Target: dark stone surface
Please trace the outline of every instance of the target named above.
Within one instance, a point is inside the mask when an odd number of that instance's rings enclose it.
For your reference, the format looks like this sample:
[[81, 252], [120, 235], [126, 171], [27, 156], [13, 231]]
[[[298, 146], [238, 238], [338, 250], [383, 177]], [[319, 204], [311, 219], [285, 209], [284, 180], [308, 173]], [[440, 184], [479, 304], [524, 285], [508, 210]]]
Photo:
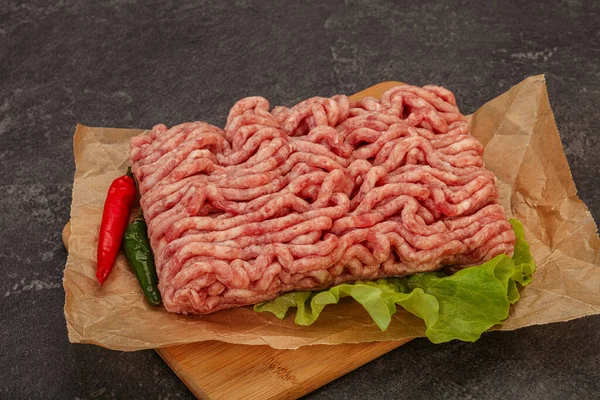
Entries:
[[[0, 8], [0, 312], [0, 398], [128, 398], [192, 398], [187, 389], [153, 351], [120, 353], [93, 346], [68, 344], [64, 322], [61, 280], [66, 256], [59, 234], [69, 215], [73, 174], [72, 136], [77, 122], [95, 126], [148, 128], [159, 122], [169, 124], [200, 119], [221, 124], [231, 103], [244, 95], [261, 94], [276, 104], [291, 104], [308, 96], [355, 92], [383, 80], [400, 80], [416, 84], [439, 83], [453, 90], [464, 113], [469, 113], [529, 75], [545, 73], [556, 119], [579, 192], [598, 222], [600, 215], [600, 137], [597, 131], [600, 85], [600, 3], [591, 1], [535, 2], [488, 2], [452, 0], [438, 6], [417, 1], [211, 2], [56, 1], [0, 1]], [[592, 317], [566, 323], [528, 328], [513, 332], [487, 334], [475, 344], [453, 343], [435, 346], [422, 339], [414, 341], [309, 395], [313, 399], [346, 398], [521, 398], [536, 399], [595, 398], [600, 388], [600, 317]]]

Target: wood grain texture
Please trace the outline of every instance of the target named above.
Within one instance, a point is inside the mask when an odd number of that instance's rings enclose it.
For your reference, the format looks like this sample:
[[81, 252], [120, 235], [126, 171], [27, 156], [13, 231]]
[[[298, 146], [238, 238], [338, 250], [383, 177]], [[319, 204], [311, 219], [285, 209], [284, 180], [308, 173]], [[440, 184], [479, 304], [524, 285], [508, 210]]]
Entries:
[[236, 345], [215, 341], [170, 347], [156, 350], [160, 355], [196, 396], [203, 399], [294, 399], [306, 394], [322, 386], [407, 342], [401, 341], [335, 345], [336, 346], [319, 345], [302, 347], [296, 350], [279, 350], [264, 346], [254, 346]]
[[[156, 350], [196, 397], [203, 399], [296, 399], [324, 385], [411, 340], [407, 339], [402, 341], [378, 342], [329, 346], [325, 345], [306, 346], [296, 350], [280, 350], [265, 346], [246, 346], [213, 341], [168, 347]], [[369, 96], [379, 98], [387, 89], [401, 83], [389, 81], [378, 84], [353, 95], [350, 99], [358, 99]], [[70, 225], [68, 222], [62, 233], [63, 242], [68, 250], [68, 239], [70, 235]]]

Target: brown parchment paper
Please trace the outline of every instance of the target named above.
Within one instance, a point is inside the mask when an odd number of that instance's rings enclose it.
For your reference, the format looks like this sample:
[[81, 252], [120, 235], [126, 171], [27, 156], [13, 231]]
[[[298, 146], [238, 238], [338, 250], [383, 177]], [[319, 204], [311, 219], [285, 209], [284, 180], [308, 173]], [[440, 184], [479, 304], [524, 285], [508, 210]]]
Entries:
[[[281, 322], [269, 313], [255, 313], [250, 306], [222, 311], [206, 316], [184, 316], [168, 313], [162, 308], [153, 308], [147, 305], [123, 254], [119, 255], [115, 269], [102, 288], [95, 280], [95, 262], [98, 230], [107, 189], [113, 179], [125, 172], [129, 162], [129, 138], [144, 131], [78, 126], [74, 138], [76, 170], [73, 193], [69, 255], [64, 274], [65, 312], [70, 342], [90, 343], [121, 350], [136, 350], [209, 340], [292, 349], [305, 345], [350, 343], [389, 340], [424, 336], [425, 326], [421, 320], [400, 309], [386, 332], [380, 332], [359, 304], [348, 301], [326, 308], [317, 322], [308, 328], [295, 325], [291, 315]], [[578, 198], [551, 110], [543, 76], [533, 76], [486, 104], [471, 116], [471, 133], [485, 145], [485, 165], [497, 175], [503, 205], [508, 215], [521, 220], [538, 267], [532, 284], [522, 290], [521, 297], [500, 329], [509, 330], [531, 325], [563, 321], [600, 313], [600, 283], [599, 240], [596, 225], [585, 204]]]

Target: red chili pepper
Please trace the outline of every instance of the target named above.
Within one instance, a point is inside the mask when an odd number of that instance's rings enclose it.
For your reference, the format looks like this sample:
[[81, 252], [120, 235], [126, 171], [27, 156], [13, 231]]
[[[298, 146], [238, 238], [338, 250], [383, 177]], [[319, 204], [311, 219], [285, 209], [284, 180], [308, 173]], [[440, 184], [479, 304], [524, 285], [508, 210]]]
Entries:
[[136, 189], [131, 168], [128, 168], [127, 174], [114, 180], [109, 189], [105, 203], [103, 213], [99, 236], [97, 256], [97, 269], [96, 276], [101, 285], [104, 283], [112, 270], [122, 242], [124, 232], [128, 223], [129, 214], [136, 197]]

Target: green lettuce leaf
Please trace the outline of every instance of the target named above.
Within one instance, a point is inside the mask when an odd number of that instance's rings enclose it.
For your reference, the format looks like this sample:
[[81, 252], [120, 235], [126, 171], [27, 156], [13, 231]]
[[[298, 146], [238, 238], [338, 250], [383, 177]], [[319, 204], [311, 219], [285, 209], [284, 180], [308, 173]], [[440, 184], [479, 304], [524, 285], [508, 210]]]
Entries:
[[508, 317], [510, 305], [515, 303], [519, 298], [518, 286], [526, 286], [531, 282], [536, 266], [524, 237], [523, 227], [518, 220], [512, 219], [510, 222], [516, 235], [516, 243], [513, 257], [500, 255], [480, 265], [461, 270], [452, 275], [448, 275], [440, 271], [418, 274], [402, 278], [392, 278], [337, 285], [327, 290], [315, 292], [292, 292], [284, 294], [270, 301], [255, 305], [254, 310], [258, 312], [271, 311], [278, 319], [283, 319], [290, 308], [296, 308], [295, 324], [307, 326], [311, 324], [318, 318], [325, 306], [338, 303], [340, 298], [351, 297], [364, 307], [378, 327], [383, 331], [387, 329], [399, 305], [409, 312], [424, 320], [426, 327], [426, 335], [433, 343], [441, 343], [456, 339], [464, 341], [475, 341], [489, 328], [500, 323]]

